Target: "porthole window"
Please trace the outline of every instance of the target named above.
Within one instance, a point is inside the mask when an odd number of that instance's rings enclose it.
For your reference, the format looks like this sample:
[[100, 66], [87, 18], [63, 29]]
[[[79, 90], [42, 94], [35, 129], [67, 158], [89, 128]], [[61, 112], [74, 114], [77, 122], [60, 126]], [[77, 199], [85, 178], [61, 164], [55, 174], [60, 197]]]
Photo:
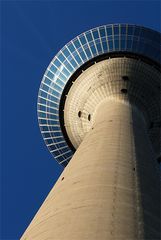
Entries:
[[127, 76], [122, 76], [122, 79], [125, 81], [129, 81], [129, 77]]
[[157, 159], [158, 164], [161, 164], [161, 157], [160, 155]]
[[80, 110], [78, 113], [78, 117], [80, 118], [82, 114], [82, 112]]
[[151, 122], [149, 128], [150, 129], [152, 129], [154, 126], [154, 122]]
[[121, 93], [126, 94], [127, 94], [127, 89], [121, 89]]

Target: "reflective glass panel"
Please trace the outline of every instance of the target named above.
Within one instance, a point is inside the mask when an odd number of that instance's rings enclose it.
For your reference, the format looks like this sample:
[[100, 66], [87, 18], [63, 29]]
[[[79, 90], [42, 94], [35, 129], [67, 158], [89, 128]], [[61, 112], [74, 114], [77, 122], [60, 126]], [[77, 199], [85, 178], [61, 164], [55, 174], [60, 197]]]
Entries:
[[51, 79], [55, 76], [49, 71], [47, 72], [47, 76]]
[[109, 42], [109, 50], [112, 51], [113, 49], [113, 41], [109, 41], [108, 44]]
[[65, 58], [63, 54], [61, 52], [58, 57], [58, 59], [62, 62], [64, 62]]
[[108, 36], [112, 35], [112, 28], [110, 27], [106, 27], [107, 34]]
[[126, 33], [126, 25], [124, 25], [122, 26], [121, 24], [121, 35], [125, 35]]
[[82, 45], [85, 45], [86, 44], [86, 40], [84, 36], [82, 34], [80, 37], [80, 41]]
[[104, 28], [100, 28], [99, 30], [100, 34], [101, 37], [105, 37], [105, 29]]
[[98, 31], [96, 30], [94, 30], [92, 31], [94, 39], [98, 39], [99, 37]]
[[118, 26], [114, 26], [114, 35], [119, 35], [119, 26], [117, 25]]
[[90, 43], [91, 40], [92, 42], [93, 40], [92, 36], [90, 32], [87, 32], [86, 35], [87, 39]]
[[70, 53], [66, 47], [63, 49], [64, 56], [65, 55], [67, 58], [70, 54]]
[[61, 64], [61, 62], [57, 59], [55, 59], [54, 64], [59, 68]]
[[78, 39], [74, 40], [73, 42], [76, 48], [80, 48], [81, 46], [79, 41], [78, 40]]
[[74, 44], [69, 44], [68, 47], [71, 52], [74, 52], [75, 50], [74, 46], [72, 45]]
[[133, 35], [133, 30], [134, 30], [133, 26], [128, 25], [127, 34], [128, 35]]

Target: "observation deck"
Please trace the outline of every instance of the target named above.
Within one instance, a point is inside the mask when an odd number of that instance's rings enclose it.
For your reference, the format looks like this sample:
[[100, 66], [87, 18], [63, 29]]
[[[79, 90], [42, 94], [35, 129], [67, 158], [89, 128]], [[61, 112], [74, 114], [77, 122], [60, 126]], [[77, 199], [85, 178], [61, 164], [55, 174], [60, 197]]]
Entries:
[[[66, 122], [64, 117], [67, 111], [64, 112], [67, 96], [70, 89], [77, 78], [81, 79], [81, 75], [93, 67], [95, 63], [100, 64], [104, 62], [105, 65], [111, 64], [119, 59], [123, 59], [124, 62], [128, 61], [132, 62], [140, 68], [140, 74], [143, 70], [146, 75], [146, 80], [151, 82], [149, 73], [152, 76], [152, 71], [155, 72], [154, 76], [158, 76], [156, 82], [154, 78], [154, 84], [150, 99], [152, 103], [150, 107], [148, 125], [152, 141], [155, 142], [156, 137], [160, 123], [160, 114], [158, 110], [157, 117], [154, 111], [155, 107], [155, 103], [152, 98], [154, 93], [157, 93], [157, 103], [160, 95], [160, 78], [158, 72], [160, 71], [161, 57], [161, 34], [153, 30], [140, 26], [128, 24], [111, 24], [94, 28], [79, 35], [64, 46], [53, 59], [49, 65], [42, 79], [38, 96], [38, 117], [40, 129], [45, 142], [48, 148], [55, 160], [65, 167], [72, 157], [75, 150], [79, 145], [84, 136], [92, 126], [91, 113], [87, 111], [83, 113], [85, 121], [86, 131], [82, 133], [80, 126], [78, 130], [80, 138], [76, 141], [71, 138], [69, 132], [74, 131], [65, 126], [68, 120]], [[70, 112], [74, 112], [73, 122], [77, 125], [82, 124], [80, 121], [82, 113], [82, 110], [75, 107]], [[120, 72], [117, 77], [123, 78], [123, 82], [128, 82], [128, 74], [126, 73]], [[128, 90], [122, 85], [120, 85], [121, 89]], [[147, 73], [148, 66], [152, 69]], [[139, 73], [138, 74], [137, 79], [141, 80]], [[142, 85], [142, 89], [145, 87], [145, 81]], [[141, 61], [142, 66], [137, 63]], [[157, 129], [153, 131], [153, 126]], [[159, 109], [157, 104], [155, 108]], [[108, 73], [106, 77], [110, 77]], [[67, 120], [70, 117], [66, 116]], [[120, 95], [120, 88], [118, 91]], [[149, 88], [150, 89], [151, 85], [150, 83]], [[77, 93], [75, 97], [76, 100]]]

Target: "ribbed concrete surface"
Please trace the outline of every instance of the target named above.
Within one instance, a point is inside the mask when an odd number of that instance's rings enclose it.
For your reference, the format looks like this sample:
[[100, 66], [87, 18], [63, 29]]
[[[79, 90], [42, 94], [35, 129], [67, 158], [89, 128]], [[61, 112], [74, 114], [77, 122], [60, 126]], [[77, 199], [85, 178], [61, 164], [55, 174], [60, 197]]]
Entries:
[[76, 152], [73, 158], [60, 177], [35, 217], [21, 239], [38, 240], [44, 240], [48, 239], [57, 240], [114, 240], [159, 239], [159, 179], [154, 165], [155, 157], [148, 136], [144, 119], [140, 112], [129, 104], [118, 101], [105, 101], [99, 107], [93, 121], [93, 129], [89, 130]]
[[[111, 99], [115, 100], [130, 101], [132, 104], [137, 106], [144, 114], [148, 122], [147, 129], [149, 129], [149, 135], [156, 151], [158, 154], [160, 150], [159, 139], [159, 130], [158, 125], [161, 124], [160, 107], [160, 100], [161, 94], [160, 90], [161, 82], [161, 73], [153, 67], [145, 63], [140, 60], [122, 57], [118, 58], [111, 58], [97, 63], [86, 69], [76, 80], [71, 87], [66, 99], [64, 113], [65, 127], [69, 138], [75, 148], [77, 148], [84, 138], [85, 134], [91, 129], [93, 122], [93, 116], [97, 110], [97, 106], [104, 100]], [[127, 94], [122, 94], [121, 89], [127, 89]], [[81, 117], [77, 116], [79, 112], [81, 112]], [[155, 127], [150, 128], [152, 122]], [[90, 122], [88, 118], [90, 114]]]

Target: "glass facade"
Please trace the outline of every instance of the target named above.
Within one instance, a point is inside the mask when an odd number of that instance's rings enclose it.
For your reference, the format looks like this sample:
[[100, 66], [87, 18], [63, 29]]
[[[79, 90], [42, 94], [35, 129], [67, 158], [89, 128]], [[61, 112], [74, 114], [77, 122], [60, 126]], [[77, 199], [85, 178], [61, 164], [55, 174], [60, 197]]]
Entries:
[[59, 113], [60, 99], [64, 88], [69, 79], [74, 72], [85, 63], [95, 57], [106, 53], [115, 52], [129, 52], [143, 55], [150, 58], [156, 62], [161, 63], [161, 34], [155, 31], [140, 26], [125, 24], [112, 24], [98, 27], [81, 34], [64, 46], [52, 60], [45, 73], [41, 83], [38, 98], [38, 116], [41, 133], [50, 152], [58, 162], [64, 166], [66, 166], [70, 160], [73, 154], [73, 152], [67, 144], [62, 132], [59, 121]]

